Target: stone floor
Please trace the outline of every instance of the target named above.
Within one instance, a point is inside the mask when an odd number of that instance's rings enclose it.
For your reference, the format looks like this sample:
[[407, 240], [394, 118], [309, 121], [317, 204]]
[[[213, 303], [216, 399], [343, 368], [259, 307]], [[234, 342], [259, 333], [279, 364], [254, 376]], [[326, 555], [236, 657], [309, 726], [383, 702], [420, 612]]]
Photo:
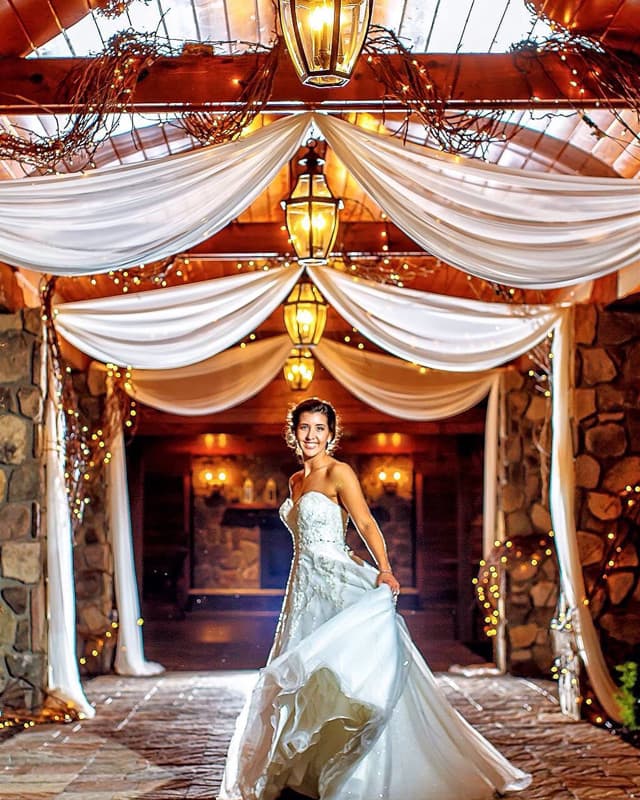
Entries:
[[[94, 719], [66, 725], [42, 725], [23, 731], [0, 745], [0, 799], [12, 800], [214, 800], [219, 785], [225, 752], [237, 712], [255, 673], [239, 672], [171, 672], [157, 677], [136, 679], [107, 676], [91, 680], [85, 688], [98, 713]], [[464, 677], [455, 673], [440, 673], [437, 679], [453, 704], [516, 764], [534, 774], [532, 788], [511, 798], [523, 800], [617, 800], [640, 797], [640, 753], [617, 738], [586, 723], [569, 721], [560, 714], [552, 683], [505, 677]]]

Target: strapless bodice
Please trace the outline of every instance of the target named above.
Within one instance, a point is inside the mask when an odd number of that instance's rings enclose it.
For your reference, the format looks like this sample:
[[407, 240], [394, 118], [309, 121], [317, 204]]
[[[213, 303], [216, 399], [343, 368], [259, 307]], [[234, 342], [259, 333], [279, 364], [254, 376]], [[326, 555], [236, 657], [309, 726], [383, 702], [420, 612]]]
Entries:
[[322, 492], [313, 490], [303, 493], [295, 503], [290, 498], [286, 499], [280, 508], [281, 519], [290, 531], [293, 538], [296, 549], [312, 549], [317, 545], [328, 543], [344, 547], [348, 515], [341, 507]]

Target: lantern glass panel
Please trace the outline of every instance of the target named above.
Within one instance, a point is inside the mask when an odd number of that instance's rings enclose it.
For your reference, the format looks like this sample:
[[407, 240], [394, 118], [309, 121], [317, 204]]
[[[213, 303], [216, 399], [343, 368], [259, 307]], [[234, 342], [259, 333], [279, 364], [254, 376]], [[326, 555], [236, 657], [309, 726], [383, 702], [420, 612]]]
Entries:
[[315, 364], [311, 351], [307, 349], [293, 348], [283, 367], [283, 373], [289, 388], [295, 391], [306, 389], [314, 378]]
[[313, 345], [319, 342], [326, 326], [327, 314], [327, 306], [321, 294], [313, 284], [304, 283], [295, 286], [284, 306], [284, 318], [285, 326], [293, 343], [297, 345]]
[[280, 20], [286, 44], [298, 75], [303, 83], [318, 86], [340, 86], [348, 82], [365, 40], [370, 20], [373, 0], [280, 0]]

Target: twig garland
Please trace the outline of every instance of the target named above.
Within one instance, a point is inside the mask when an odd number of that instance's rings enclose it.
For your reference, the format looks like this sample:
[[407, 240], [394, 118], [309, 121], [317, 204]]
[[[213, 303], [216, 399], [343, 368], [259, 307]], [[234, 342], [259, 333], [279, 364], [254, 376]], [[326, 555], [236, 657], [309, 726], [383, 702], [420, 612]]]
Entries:
[[266, 57], [259, 62], [251, 73], [240, 84], [242, 88], [237, 101], [237, 107], [227, 112], [218, 114], [210, 112], [187, 112], [176, 120], [176, 124], [183, 128], [202, 145], [209, 145], [232, 141], [240, 136], [243, 130], [252, 123], [256, 116], [262, 112], [271, 96], [274, 78], [279, 60], [283, 50], [282, 39], [277, 39], [273, 47], [268, 49], [258, 45], [253, 46], [247, 52], [266, 51]]
[[[446, 108], [447, 97], [441, 93], [427, 66], [420, 63], [394, 32], [381, 26], [372, 25], [364, 49], [368, 63], [376, 78], [385, 87], [385, 98], [393, 98], [404, 107], [404, 118], [398, 132], [406, 139], [410, 123], [415, 119], [422, 124], [434, 146], [446, 152], [485, 157], [491, 144], [498, 140], [503, 141], [514, 135], [516, 130], [506, 123], [507, 113], [501, 109], [490, 109], [469, 113], [452, 111]], [[396, 67], [388, 56], [392, 54], [400, 56], [401, 67]]]
[[55, 311], [53, 307], [56, 279], [52, 277], [43, 281], [41, 289], [42, 317], [46, 325], [47, 344], [50, 361], [50, 376], [53, 383], [55, 394], [54, 400], [59, 414], [58, 437], [57, 443], [63, 458], [66, 489], [72, 524], [74, 530], [82, 523], [86, 506], [89, 502], [88, 488], [94, 475], [111, 460], [110, 444], [116, 431], [121, 428], [123, 419], [132, 415], [131, 401], [117, 383], [107, 396], [100, 427], [93, 431], [82, 421], [77, 395], [73, 385], [71, 367], [64, 366], [57, 332], [54, 325]]
[[[584, 35], [577, 35], [556, 21], [543, 14], [539, 13], [532, 2], [526, 2], [527, 7], [535, 17], [545, 23], [552, 31], [551, 35], [543, 38], [530, 38], [513, 45], [512, 49], [523, 61], [534, 60], [543, 65], [542, 56], [549, 53], [555, 54], [568, 71], [568, 84], [561, 87], [547, 71], [547, 76], [570, 104], [573, 96], [579, 96], [585, 93], [585, 83], [598, 94], [597, 107], [609, 111], [632, 140], [640, 141], [640, 136], [629, 124], [621, 112], [611, 104], [609, 97], [615, 97], [623, 101], [626, 110], [632, 110], [640, 122], [640, 83], [637, 78], [640, 68], [640, 59], [631, 53], [614, 52], [597, 40]], [[587, 111], [576, 105], [574, 110], [597, 138], [608, 138], [626, 145], [628, 141], [612, 135], [600, 126]]]
[[[109, 19], [116, 19], [127, 11], [129, 7], [135, 0], [102, 0], [95, 8], [95, 13]], [[140, 0], [146, 5], [152, 2], [152, 0]]]
[[101, 142], [115, 133], [119, 124], [121, 115], [133, 97], [139, 77], [165, 49], [159, 38], [153, 33], [140, 33], [131, 30], [113, 35], [100, 55], [72, 71], [67, 80], [72, 87], [71, 109], [67, 128], [59, 128], [54, 135], [40, 135], [22, 128], [14, 127], [24, 135], [20, 135], [0, 126], [0, 159], [14, 160], [43, 172], [56, 172], [63, 163], [66, 171], [76, 171], [95, 166], [93, 159], [96, 151]]

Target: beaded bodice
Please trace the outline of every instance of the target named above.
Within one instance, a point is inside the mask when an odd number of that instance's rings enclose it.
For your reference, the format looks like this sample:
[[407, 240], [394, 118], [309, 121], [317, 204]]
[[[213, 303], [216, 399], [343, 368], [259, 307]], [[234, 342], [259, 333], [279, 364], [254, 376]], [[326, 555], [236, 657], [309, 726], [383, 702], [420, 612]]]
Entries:
[[291, 533], [296, 551], [313, 550], [315, 545], [327, 544], [333, 544], [343, 548], [345, 543], [345, 534], [348, 517], [346, 512], [326, 495], [321, 492], [312, 490], [304, 493], [295, 503], [289, 498], [285, 500], [280, 509], [280, 517]]

